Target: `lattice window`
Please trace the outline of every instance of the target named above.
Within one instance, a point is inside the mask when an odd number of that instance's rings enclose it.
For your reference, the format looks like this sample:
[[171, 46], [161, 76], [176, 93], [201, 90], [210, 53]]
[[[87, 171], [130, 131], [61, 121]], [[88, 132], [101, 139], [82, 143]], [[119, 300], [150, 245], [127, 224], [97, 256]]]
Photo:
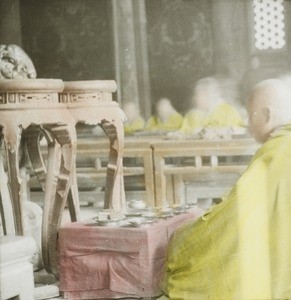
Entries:
[[259, 50], [276, 49], [280, 49], [284, 47], [286, 42], [285, 37], [284, 1], [285, 0], [253, 0], [253, 4], [255, 35], [255, 47]]

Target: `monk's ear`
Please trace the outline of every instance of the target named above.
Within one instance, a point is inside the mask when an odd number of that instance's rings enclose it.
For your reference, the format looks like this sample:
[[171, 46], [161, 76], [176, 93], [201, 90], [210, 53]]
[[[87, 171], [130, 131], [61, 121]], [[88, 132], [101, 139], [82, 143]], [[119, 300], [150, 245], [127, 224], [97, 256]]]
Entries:
[[265, 119], [266, 123], [269, 123], [271, 119], [272, 113], [271, 109], [269, 108], [271, 107], [265, 107], [263, 108], [263, 112]]

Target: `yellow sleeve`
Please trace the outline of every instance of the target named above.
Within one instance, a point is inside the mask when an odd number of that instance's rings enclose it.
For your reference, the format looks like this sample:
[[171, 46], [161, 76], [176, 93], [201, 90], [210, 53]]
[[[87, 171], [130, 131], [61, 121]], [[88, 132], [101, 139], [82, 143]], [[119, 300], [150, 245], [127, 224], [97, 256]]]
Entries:
[[157, 117], [153, 116], [147, 122], [145, 130], [150, 131], [172, 131], [178, 130], [181, 126], [183, 121], [183, 117], [179, 113], [175, 113], [171, 115], [165, 123], [161, 122]]
[[226, 103], [222, 103], [207, 117], [206, 118], [204, 124], [205, 127], [239, 127], [243, 126], [244, 122], [242, 117], [238, 111], [237, 112], [236, 108]]
[[195, 129], [202, 127], [203, 123], [204, 115], [203, 113], [197, 110], [194, 110], [187, 113], [184, 118], [182, 126], [180, 130], [183, 133], [188, 134], [192, 133]]
[[150, 117], [146, 124], [145, 129], [147, 131], [154, 131], [159, 129], [158, 126], [158, 121], [156, 117], [155, 116], [151, 116], [153, 117]]
[[174, 113], [174, 114], [170, 116], [168, 120], [160, 126], [160, 130], [171, 131], [179, 130], [182, 125], [183, 121], [183, 117], [182, 115], [178, 113]]
[[125, 134], [131, 134], [135, 132], [135, 131], [139, 131], [144, 129], [145, 123], [143, 118], [139, 117], [139, 118], [134, 121], [135, 122], [129, 123], [124, 125], [124, 130]]

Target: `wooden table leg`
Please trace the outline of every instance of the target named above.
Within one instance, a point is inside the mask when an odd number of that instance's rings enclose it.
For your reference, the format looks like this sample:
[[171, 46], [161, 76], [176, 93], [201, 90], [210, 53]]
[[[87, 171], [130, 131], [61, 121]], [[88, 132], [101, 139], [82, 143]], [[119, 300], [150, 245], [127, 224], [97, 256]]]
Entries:
[[154, 183], [153, 162], [152, 151], [151, 149], [144, 152], [143, 157], [144, 170], [146, 194], [146, 202], [148, 206], [153, 207], [155, 206], [155, 194]]
[[[116, 121], [115, 123], [103, 122], [100, 125], [108, 137], [110, 141], [110, 145], [109, 158], [107, 169], [106, 184], [105, 193], [104, 208], [116, 211], [120, 211], [125, 212], [126, 208], [124, 188], [123, 173], [123, 157], [124, 141], [123, 126], [122, 122]], [[110, 203], [112, 203], [112, 207], [110, 207]]]
[[25, 132], [25, 139], [27, 147], [28, 155], [29, 155], [33, 170], [34, 171], [41, 186], [44, 192], [45, 186], [46, 174], [47, 172], [45, 163], [44, 163], [40, 148], [40, 139], [42, 131], [41, 130], [39, 126], [30, 126]]
[[0, 192], [1, 196], [0, 203], [0, 214], [2, 222], [3, 230], [4, 235], [15, 235], [15, 224], [12, 203], [8, 186], [8, 179], [4, 169], [4, 164], [3, 159], [4, 153], [0, 152]]
[[175, 174], [173, 175], [172, 176], [173, 189], [174, 195], [174, 203], [177, 205], [181, 205], [185, 204], [185, 185], [184, 183], [182, 174]]
[[47, 271], [56, 275], [58, 274], [57, 263], [57, 235], [71, 183], [71, 174], [75, 162], [76, 150], [76, 139], [75, 128], [64, 125], [46, 125], [44, 129], [48, 143], [48, 163], [45, 190], [45, 194], [43, 218], [42, 238], [43, 242], [42, 247], [44, 264]]
[[77, 181], [76, 165], [74, 161], [73, 169], [72, 167], [71, 181], [71, 185], [68, 196], [68, 202], [70, 217], [72, 222], [75, 222], [80, 220], [80, 208], [79, 197]]
[[[41, 130], [41, 127], [37, 126], [32, 126], [27, 129], [25, 136], [25, 139], [27, 143], [27, 147], [28, 151], [31, 161], [33, 169], [41, 185], [43, 192], [45, 189], [45, 183], [47, 171], [42, 156], [39, 143], [42, 133], [45, 135], [47, 140], [53, 139], [50, 137], [46, 136], [46, 132]], [[68, 203], [71, 221], [74, 222], [80, 220], [79, 203], [79, 199], [77, 183], [77, 179], [75, 163], [74, 162], [74, 167], [71, 174], [72, 178], [71, 183], [71, 187], [68, 196]]]
[[161, 206], [165, 205], [167, 200], [166, 197], [166, 177], [163, 172], [163, 169], [165, 165], [165, 161], [163, 157], [159, 155], [154, 152], [154, 156], [155, 176], [155, 188], [156, 202], [156, 206]]
[[[69, 125], [70, 139], [71, 151], [73, 151], [68, 153], [71, 153], [71, 161], [70, 182], [70, 186], [67, 198], [67, 200], [69, 208], [70, 217], [72, 222], [75, 222], [80, 220], [80, 204], [78, 187], [77, 178], [76, 164], [77, 148], [77, 137], [76, 132], [75, 125]], [[61, 138], [59, 141], [61, 145], [63, 142], [63, 136], [61, 135], [60, 134]], [[58, 135], [56, 135], [57, 140], [58, 139]], [[66, 149], [64, 153], [67, 153]]]
[[162, 205], [168, 205], [172, 206], [174, 204], [175, 200], [174, 187], [173, 180], [173, 176], [169, 175], [168, 175], [164, 178], [166, 178], [166, 202]]
[[22, 128], [18, 127], [13, 130], [8, 130], [9, 133], [15, 132], [14, 139], [9, 138], [15, 142], [12, 144], [8, 144], [6, 141], [6, 137], [4, 132], [4, 138], [6, 151], [6, 155], [8, 174], [8, 183], [12, 202], [12, 206], [14, 218], [15, 226], [15, 235], [23, 235], [23, 214], [21, 196], [21, 181], [19, 165], [19, 151], [21, 142], [21, 138]]

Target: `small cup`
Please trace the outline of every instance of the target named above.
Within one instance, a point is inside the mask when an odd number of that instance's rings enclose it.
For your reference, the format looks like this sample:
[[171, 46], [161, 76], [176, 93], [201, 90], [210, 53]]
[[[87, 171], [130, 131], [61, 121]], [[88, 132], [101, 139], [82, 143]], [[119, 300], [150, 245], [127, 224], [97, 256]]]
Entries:
[[143, 200], [131, 200], [129, 204], [129, 208], [136, 209], [145, 209], [146, 207], [146, 206]]

